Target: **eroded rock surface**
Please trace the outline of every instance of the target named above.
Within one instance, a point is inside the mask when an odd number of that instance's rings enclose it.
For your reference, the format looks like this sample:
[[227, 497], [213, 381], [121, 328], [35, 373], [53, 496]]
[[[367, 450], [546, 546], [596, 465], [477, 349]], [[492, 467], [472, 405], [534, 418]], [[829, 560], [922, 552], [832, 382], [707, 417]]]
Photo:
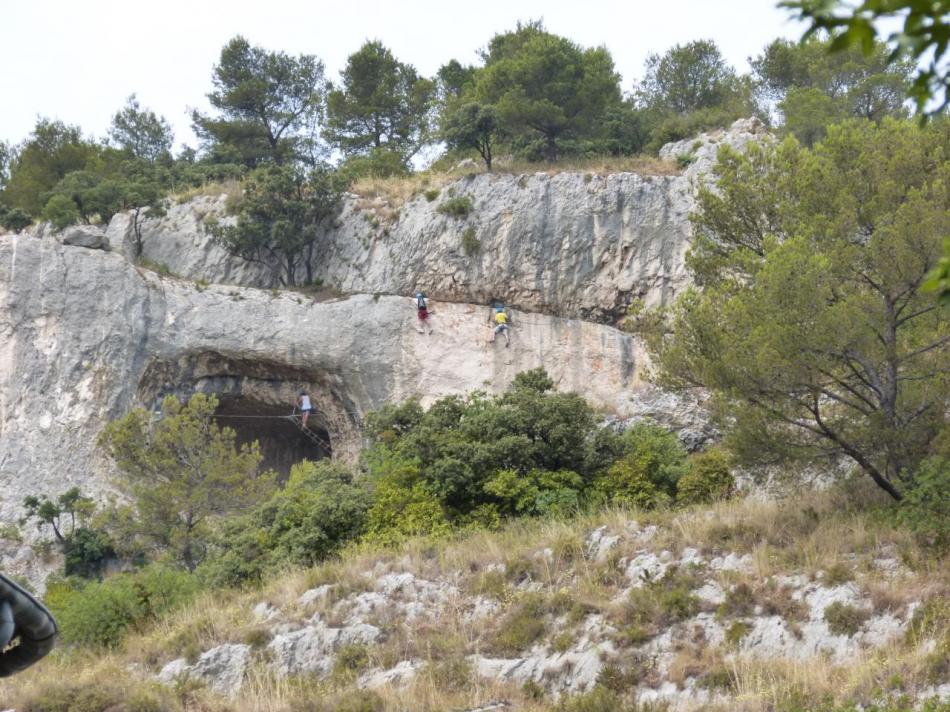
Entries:
[[414, 303], [409, 298], [361, 295], [321, 303], [297, 293], [198, 285], [133, 267], [121, 254], [66, 246], [28, 236], [9, 236], [0, 241], [0, 479], [4, 494], [0, 515], [5, 522], [20, 517], [19, 505], [26, 494], [60, 492], [75, 484], [92, 493], [105, 487], [111, 470], [95, 440], [105, 423], [136, 405], [157, 409], [164, 394], [203, 391], [288, 413], [297, 387], [307, 386], [320, 412], [317, 421], [328, 432], [335, 454], [352, 457], [359, 450], [361, 416], [387, 402], [418, 395], [426, 404], [444, 395], [479, 389], [500, 393], [523, 370], [544, 365], [560, 389], [581, 391], [593, 404], [621, 414], [631, 413], [642, 383], [643, 349], [634, 337], [607, 326], [538, 314], [513, 314], [517, 325], [510, 348], [487, 342], [487, 306], [433, 302], [432, 336], [416, 332]]
[[[498, 298], [524, 310], [612, 323], [637, 299], [649, 306], [668, 303], [688, 282], [683, 260], [692, 233], [688, 217], [694, 209], [694, 183], [710, 170], [720, 145], [738, 148], [767, 137], [764, 126], [754, 118], [735, 122], [734, 126], [663, 147], [660, 155], [674, 164], [682, 154], [692, 161], [682, 174], [661, 175], [572, 173], [480, 174], [463, 177], [430, 193], [421, 192], [398, 204], [391, 199], [347, 195], [341, 212], [320, 234], [314, 277], [346, 293], [410, 294], [420, 288], [435, 299], [479, 304]], [[143, 221], [142, 258], [185, 278], [249, 286], [274, 287], [271, 273], [260, 265], [231, 257], [202, 230], [207, 219], [226, 219], [226, 196], [202, 197], [171, 207], [164, 218]], [[134, 253], [130, 214], [119, 214], [106, 231], [111, 241], [127, 254]], [[472, 211], [460, 218], [440, 213], [439, 206], [451, 198], [469, 198]]]

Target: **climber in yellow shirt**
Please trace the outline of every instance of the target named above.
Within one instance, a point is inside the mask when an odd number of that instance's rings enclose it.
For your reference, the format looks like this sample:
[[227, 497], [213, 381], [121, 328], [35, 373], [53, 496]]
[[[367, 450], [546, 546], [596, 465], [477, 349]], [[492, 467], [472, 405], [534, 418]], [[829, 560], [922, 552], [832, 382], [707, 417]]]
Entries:
[[489, 324], [493, 326], [493, 330], [491, 338], [489, 342], [494, 344], [496, 336], [500, 333], [504, 335], [506, 349], [510, 344], [509, 331], [510, 319], [502, 305], [496, 305], [489, 317]]

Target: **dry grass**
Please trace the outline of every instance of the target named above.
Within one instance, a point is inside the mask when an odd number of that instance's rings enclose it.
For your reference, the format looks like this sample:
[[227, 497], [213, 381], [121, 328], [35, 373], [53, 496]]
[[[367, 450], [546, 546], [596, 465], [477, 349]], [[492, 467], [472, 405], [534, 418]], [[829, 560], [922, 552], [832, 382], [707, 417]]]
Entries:
[[[421, 195], [432, 201], [437, 200], [439, 195], [446, 187], [462, 178], [486, 172], [482, 163], [473, 168], [453, 172], [425, 171], [403, 176], [381, 177], [364, 177], [356, 180], [348, 189], [359, 197], [358, 208], [380, 224], [393, 222], [398, 218], [399, 212], [406, 203]], [[649, 176], [670, 176], [682, 174], [682, 170], [675, 162], [665, 161], [653, 156], [620, 157], [604, 156], [586, 159], [568, 159], [555, 164], [535, 163], [505, 159], [497, 161], [493, 167], [493, 173], [505, 175], [542, 174], [552, 176], [564, 173], [583, 173], [586, 180], [618, 173], [636, 173]]]
[[603, 176], [620, 173], [634, 173], [651, 176], [673, 176], [682, 174], [683, 170], [676, 162], [663, 160], [655, 156], [643, 155], [615, 157], [610, 155], [587, 158], [575, 158], [565, 159], [554, 164], [537, 163], [508, 159], [496, 162], [493, 166], [493, 171], [497, 173], [520, 174], [542, 173], [551, 176], [563, 173], [584, 173], [593, 176]]
[[240, 194], [243, 189], [243, 183], [238, 180], [229, 180], [225, 181], [215, 181], [206, 183], [199, 186], [175, 193], [169, 195], [170, 200], [177, 204], [183, 204], [199, 197], [217, 197], [221, 195], [227, 195], [229, 198]]
[[[280, 572], [261, 590], [209, 592], [130, 637], [120, 651], [100, 653], [64, 650], [12, 681], [0, 681], [0, 700], [21, 709], [68, 684], [101, 689], [115, 696], [159, 700], [164, 707], [142, 705], [144, 709], [273, 712], [333, 709], [426, 710], [466, 709], [493, 699], [508, 699], [516, 710], [551, 709], [551, 699], [535, 699], [536, 689], [478, 679], [465, 657], [492, 649], [508, 655], [526, 640], [542, 640], [554, 650], [570, 647], [575, 629], [593, 613], [615, 618], [626, 587], [623, 558], [642, 548], [681, 551], [688, 546], [705, 548], [709, 555], [734, 551], [752, 553], [755, 572], [718, 574], [725, 590], [739, 584], [766, 613], [781, 615], [792, 622], [802, 617], [801, 607], [781, 586], [764, 584], [761, 577], [777, 573], [835, 573], [836, 578], [849, 578], [868, 595], [876, 612], [905, 610], [910, 600], [928, 600], [938, 612], [950, 589], [946, 568], [923, 552], [906, 532], [875, 521], [870, 515], [843, 507], [835, 494], [801, 496], [794, 502], [733, 501], [688, 511], [634, 512], [616, 510], [580, 516], [570, 521], [517, 521], [496, 532], [476, 532], [445, 541], [412, 540], [397, 550], [354, 544], [339, 559], [311, 569]], [[336, 602], [371, 588], [380, 575], [404, 571], [457, 586], [461, 595], [433, 619], [404, 620], [382, 610], [374, 621], [384, 630], [384, 641], [367, 649], [370, 668], [390, 668], [401, 660], [416, 659], [425, 665], [412, 684], [360, 694], [346, 675], [326, 681], [279, 678], [266, 664], [268, 633], [253, 621], [249, 611], [262, 600], [280, 609], [285, 620], [300, 625], [316, 613], [332, 625]], [[750, 660], [696, 638], [679, 650], [666, 678], [687, 681], [738, 696], [730, 709], [765, 710], [802, 695], [814, 700], [826, 694], [835, 701], [867, 700], [883, 689], [918, 689], [944, 674], [939, 651], [920, 643], [925, 638], [945, 646], [950, 639], [947, 614], [923, 618], [917, 634], [837, 666], [822, 658], [800, 662]], [[254, 643], [254, 661], [239, 702], [222, 701], [200, 687], [156, 687], [151, 676], [173, 657], [194, 657], [210, 647], [227, 642]], [[615, 677], [635, 684], [658, 684], [657, 672], [626, 647], [610, 663], [604, 684]], [[603, 562], [587, 558], [585, 534], [599, 525], [622, 537], [622, 544]], [[684, 581], [681, 587], [655, 587], [656, 601], [640, 601], [645, 610], [657, 602], [656, 620], [668, 614], [661, 606], [685, 601], [694, 582]], [[463, 614], [462, 598], [473, 594], [497, 601], [500, 608], [492, 618], [472, 621]], [[895, 552], [911, 565], [899, 576], [886, 575], [872, 564], [876, 558]], [[298, 604], [300, 593], [322, 584], [333, 584], [329, 595], [305, 607]], [[632, 622], [617, 640], [636, 645], [634, 628], [649, 624]], [[648, 523], [659, 527], [650, 542], [635, 539]], [[499, 629], [520, 625], [508, 638], [497, 638]], [[531, 619], [544, 617], [545, 625], [530, 627]], [[540, 586], [537, 595], [524, 590]]]

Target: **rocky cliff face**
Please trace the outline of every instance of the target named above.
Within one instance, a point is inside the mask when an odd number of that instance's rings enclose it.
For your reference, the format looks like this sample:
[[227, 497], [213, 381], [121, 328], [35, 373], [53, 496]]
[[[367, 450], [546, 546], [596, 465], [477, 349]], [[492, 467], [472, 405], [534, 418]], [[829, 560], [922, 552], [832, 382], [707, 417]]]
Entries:
[[[681, 175], [593, 174], [586, 173], [482, 174], [462, 178], [427, 195], [420, 193], [401, 205], [349, 195], [338, 218], [322, 232], [314, 265], [316, 278], [346, 293], [409, 294], [420, 288], [435, 299], [478, 304], [498, 297], [520, 309], [613, 323], [635, 299], [650, 305], [668, 303], [687, 283], [683, 260], [690, 236], [689, 214], [694, 208], [693, 194], [696, 181], [709, 171], [722, 144], [739, 148], [766, 135], [760, 121], [749, 119], [736, 122], [728, 131], [718, 131], [666, 146], [660, 156], [689, 163]], [[202, 226], [207, 217], [221, 218], [225, 212], [225, 197], [220, 195], [173, 206], [166, 217], [144, 223], [142, 257], [186, 278], [248, 286], [274, 287], [269, 269], [231, 257], [204, 234]], [[131, 249], [130, 217], [117, 215], [107, 231], [113, 245]], [[438, 211], [441, 204], [452, 198], [469, 198], [473, 207], [467, 215], [453, 218]]]
[[117, 254], [19, 236], [0, 240], [0, 471], [4, 495], [0, 515], [4, 522], [16, 521], [24, 494], [42, 492], [56, 493], [76, 484], [93, 491], [102, 488], [109, 470], [95, 443], [103, 424], [135, 405], [157, 408], [161, 395], [199, 390], [216, 393], [234, 414], [287, 414], [297, 388], [308, 387], [320, 411], [320, 423], [336, 454], [353, 456], [360, 445], [361, 416], [390, 400], [419, 396], [425, 403], [443, 395], [481, 388], [493, 392], [502, 391], [519, 371], [543, 365], [562, 389], [579, 391], [611, 413], [630, 414], [642, 381], [643, 350], [633, 337], [607, 326], [537, 314], [514, 313], [515, 335], [510, 348], [488, 343], [487, 306], [433, 302], [433, 334], [418, 334], [413, 300], [404, 297], [358, 295], [321, 303], [299, 294], [215, 285], [208, 287], [136, 268]]
[[[62, 237], [44, 233], [0, 238], [0, 522], [15, 522], [25, 494], [56, 494], [75, 484], [92, 493], [108, 488], [109, 467], [95, 443], [104, 423], [138, 404], [156, 410], [166, 393], [215, 392], [240, 437], [263, 439], [276, 467], [309, 452], [286, 416], [298, 387], [308, 387], [319, 409], [316, 427], [334, 455], [353, 458], [361, 445], [361, 417], [386, 402], [418, 395], [424, 402], [475, 389], [501, 392], [520, 371], [543, 365], [562, 390], [576, 390], [613, 417], [655, 417], [678, 427], [689, 426], [691, 441], [704, 436], [694, 410], [649, 388], [644, 379], [645, 354], [636, 339], [600, 322], [614, 320], [633, 299], [665, 303], [686, 283], [682, 260], [689, 241], [692, 181], [706, 169], [719, 143], [741, 145], [757, 134], [756, 124], [739, 122], [728, 132], [702, 137], [689, 146], [697, 158], [681, 176], [481, 175], [460, 179], [431, 200], [421, 195], [408, 201], [388, 223], [373, 223], [373, 210], [354, 195], [321, 240], [317, 275], [349, 296], [322, 302], [300, 293], [256, 290], [271, 283], [266, 269], [226, 255], [200, 228], [207, 216], [223, 214], [224, 198], [203, 198], [173, 207], [165, 217], [145, 223], [143, 257], [179, 276], [166, 278], [130, 263], [130, 217], [118, 215], [102, 236], [87, 228]], [[515, 305], [512, 347], [487, 343], [487, 299], [496, 297]], [[432, 299], [434, 335], [417, 333], [413, 301], [404, 295], [423, 287]], [[466, 217], [453, 219], [437, 210], [450, 193], [471, 198], [473, 209]]]

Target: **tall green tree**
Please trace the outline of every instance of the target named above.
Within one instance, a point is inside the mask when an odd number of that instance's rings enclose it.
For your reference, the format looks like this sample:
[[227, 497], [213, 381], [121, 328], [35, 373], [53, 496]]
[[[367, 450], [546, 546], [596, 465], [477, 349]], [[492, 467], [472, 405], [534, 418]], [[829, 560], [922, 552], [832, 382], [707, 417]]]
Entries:
[[316, 169], [308, 173], [295, 166], [265, 166], [253, 172], [246, 181], [234, 224], [209, 223], [206, 227], [217, 241], [233, 254], [267, 266], [273, 271], [274, 281], [285, 286], [296, 286], [300, 270], [304, 271], [306, 283], [312, 283], [318, 233], [322, 221], [336, 213], [342, 196], [342, 183], [335, 174], [324, 169]]
[[916, 104], [918, 112], [935, 115], [944, 111], [950, 104], [950, 63], [946, 62], [950, 39], [950, 0], [865, 0], [845, 2], [841, 0], [784, 0], [780, 5], [798, 12], [798, 18], [809, 23], [805, 39], [818, 32], [828, 31], [832, 38], [831, 50], [838, 51], [851, 47], [860, 47], [865, 54], [873, 54], [881, 20], [902, 20], [902, 29], [889, 34], [885, 41], [891, 62], [907, 61], [915, 67], [910, 93]]
[[31, 216], [39, 216], [47, 199], [47, 193], [70, 172], [85, 169], [90, 162], [95, 161], [101, 150], [99, 146], [83, 137], [80, 127], [67, 125], [60, 121], [40, 118], [31, 134], [19, 148], [9, 168], [10, 175], [4, 190], [4, 201], [9, 208], [19, 208]]
[[462, 105], [444, 119], [441, 135], [449, 148], [459, 150], [476, 150], [484, 161], [488, 171], [492, 170], [493, 155], [498, 142], [501, 121], [497, 110], [492, 106], [470, 102]]
[[600, 136], [606, 111], [621, 103], [619, 78], [609, 51], [605, 47], [582, 48], [569, 40], [547, 32], [539, 21], [518, 26], [516, 30], [494, 36], [483, 56], [485, 64], [476, 74], [474, 96], [481, 103], [496, 106], [503, 128], [525, 155], [540, 155], [551, 162], [580, 142]]
[[7, 141], [0, 141], [0, 205], [3, 205], [3, 191], [9, 178], [9, 170], [14, 157], [14, 149]]
[[170, 157], [174, 136], [171, 126], [165, 118], [146, 108], [142, 108], [134, 92], [127, 99], [124, 107], [113, 115], [108, 134], [110, 143], [138, 158], [153, 162], [164, 156]]
[[728, 64], [715, 42], [711, 40], [696, 40], [683, 45], [677, 45], [661, 55], [654, 53], [647, 57], [645, 76], [637, 91], [639, 102], [646, 107], [680, 114], [684, 114], [721, 105], [727, 101], [736, 90], [737, 76], [733, 68]]
[[867, 54], [856, 48], [836, 53], [830, 53], [831, 40], [814, 37], [802, 43], [779, 39], [769, 44], [759, 56], [751, 60], [758, 101], [766, 112], [773, 103], [782, 115], [786, 128], [801, 140], [810, 143], [823, 135], [823, 127], [844, 119], [854, 117], [878, 121], [887, 116], [903, 117], [907, 113], [904, 105], [913, 67], [908, 61], [890, 63], [886, 46], [877, 42]]
[[123, 418], [110, 422], [99, 440], [115, 461], [122, 474], [116, 483], [135, 500], [137, 533], [160, 551], [167, 551], [189, 571], [193, 571], [205, 555], [211, 522], [216, 518], [246, 510], [273, 488], [274, 472], [259, 472], [262, 457], [257, 443], [237, 447], [233, 429], [219, 427], [213, 417], [218, 404], [215, 397], [195, 393], [185, 405], [171, 395], [163, 401], [161, 419], [153, 425], [150, 413], [137, 408]]
[[193, 126], [209, 151], [222, 147], [231, 148], [248, 167], [270, 162], [281, 164], [312, 155], [317, 121], [322, 111], [326, 88], [323, 63], [313, 55], [302, 54], [296, 57], [251, 45], [243, 36], [236, 36], [222, 49], [219, 62], [214, 68], [212, 78], [214, 89], [207, 97], [218, 113], [214, 116], [192, 111]]
[[664, 382], [674, 387], [698, 386], [712, 390], [734, 449], [747, 459], [846, 455], [891, 496], [900, 500], [938, 433], [947, 427], [947, 405], [950, 400], [950, 324], [932, 296], [918, 289], [940, 257], [941, 241], [950, 229], [950, 132], [944, 124], [926, 128], [887, 118], [879, 125], [858, 120], [829, 128], [826, 138], [810, 150], [791, 138], [776, 147], [753, 146], [745, 156], [724, 149], [715, 171], [716, 184], [700, 190], [695, 242], [688, 264], [702, 291], [689, 291], [677, 305], [670, 335], [658, 348]]
[[326, 135], [346, 156], [365, 155], [374, 150], [386, 149], [397, 154], [405, 161], [418, 152], [430, 138], [431, 116], [435, 94], [435, 82], [420, 76], [413, 66], [399, 61], [380, 41], [367, 41], [359, 50], [348, 57], [347, 63], [341, 74], [341, 83], [328, 94]]

